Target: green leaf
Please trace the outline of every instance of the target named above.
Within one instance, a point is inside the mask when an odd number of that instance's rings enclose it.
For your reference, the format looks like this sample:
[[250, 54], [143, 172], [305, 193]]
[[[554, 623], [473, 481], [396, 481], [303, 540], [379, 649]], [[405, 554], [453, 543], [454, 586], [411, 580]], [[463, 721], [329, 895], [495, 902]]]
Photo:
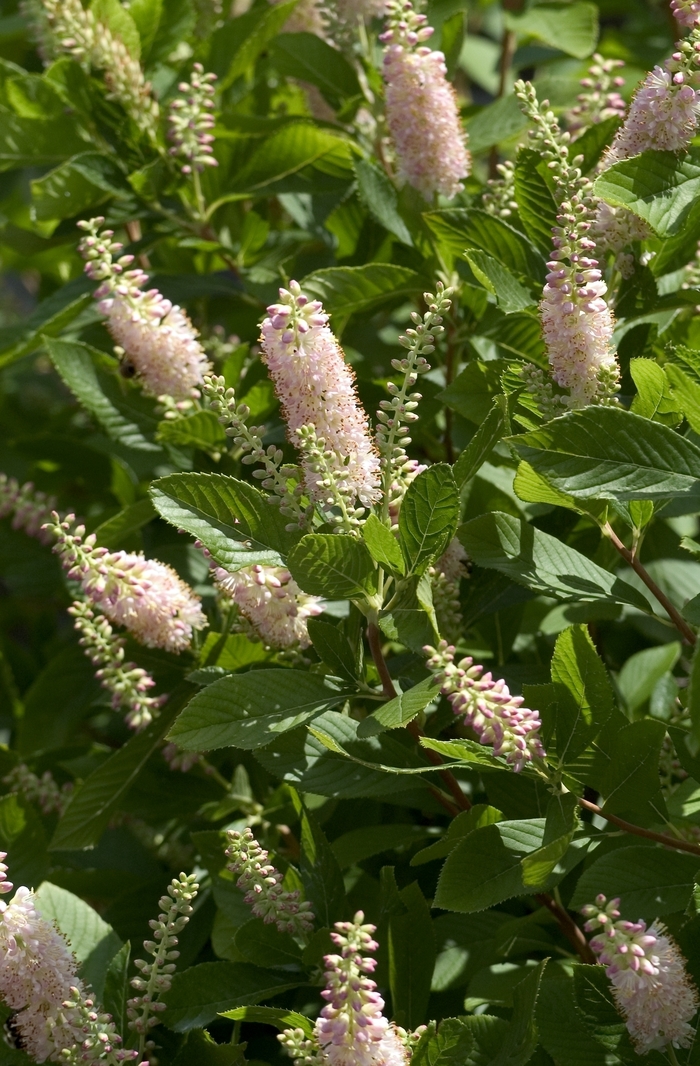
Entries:
[[131, 0], [128, 11], [138, 31], [143, 56], [147, 57], [156, 36], [163, 13], [163, 0]]
[[491, 410], [459, 457], [453, 468], [453, 474], [456, 485], [460, 488], [475, 475], [489, 456], [495, 446], [505, 433], [509, 431], [507, 404], [507, 397], [495, 397]]
[[23, 167], [55, 165], [91, 148], [89, 136], [77, 123], [74, 115], [65, 115], [39, 119], [23, 118], [0, 106], [0, 172]]
[[649, 151], [615, 164], [604, 171], [597, 179], [594, 186], [594, 194], [614, 206], [625, 207], [647, 222], [659, 236], [666, 237], [681, 234], [700, 191], [700, 151], [694, 149], [681, 158], [674, 152]]
[[55, 336], [68, 326], [92, 300], [91, 294], [85, 291], [85, 281], [81, 278], [62, 287], [40, 303], [22, 324], [0, 328], [0, 366], [6, 365], [25, 355], [30, 354], [42, 345], [43, 338]]
[[377, 220], [391, 233], [408, 246], [413, 246], [413, 242], [409, 229], [399, 212], [397, 190], [384, 171], [367, 160], [361, 159], [355, 165], [359, 196], [362, 202]]
[[247, 963], [215, 962], [205, 962], [174, 975], [171, 989], [162, 997], [167, 1006], [160, 1019], [167, 1027], [177, 1032], [183, 1032], [209, 1024], [222, 1012], [231, 1009], [232, 1005], [243, 1006], [251, 1005], [270, 998], [298, 985], [298, 981], [285, 979], [266, 970]]
[[461, 839], [481, 826], [492, 824], [502, 820], [502, 812], [486, 804], [476, 804], [467, 811], [460, 812], [449, 824], [446, 832], [442, 839], [416, 853], [411, 860], [411, 866], [418, 866], [434, 860], [446, 857], [454, 848]]
[[665, 499], [692, 489], [700, 477], [700, 448], [660, 423], [649, 421], [620, 407], [599, 407], [570, 412], [538, 429], [510, 439], [520, 456], [557, 489], [581, 499]]
[[365, 544], [357, 539], [330, 534], [307, 534], [289, 553], [287, 564], [293, 578], [305, 592], [332, 600], [362, 598], [376, 590], [376, 572], [373, 560]]
[[573, 984], [571, 980], [553, 979], [543, 981], [542, 995], [538, 999], [536, 1020], [542, 1045], [556, 1063], [568, 1066], [621, 1066], [621, 1060], [595, 1039], [575, 1006]]
[[491, 256], [484, 252], [476, 250], [467, 250], [464, 255], [475, 275], [482, 285], [491, 293], [496, 296], [498, 306], [507, 314], [518, 312], [535, 305], [535, 301], [528, 289], [524, 287], [508, 269]]
[[245, 1044], [217, 1044], [206, 1029], [196, 1028], [188, 1032], [175, 1057], [172, 1061], [172, 1066], [190, 1066], [195, 1063], [199, 1066], [245, 1066]]
[[402, 727], [406, 725], [439, 696], [439, 689], [435, 680], [432, 676], [425, 679], [410, 689], [384, 704], [361, 722], [358, 727], [358, 736], [362, 737], [375, 735], [383, 731]]
[[596, 759], [591, 774], [592, 780], [604, 798], [604, 812], [625, 816], [634, 812], [637, 821], [645, 815], [655, 822], [664, 811], [664, 804], [660, 789], [658, 770], [661, 747], [665, 734], [663, 723], [649, 719], [634, 722], [623, 727], [618, 723], [619, 715], [614, 715], [608, 727], [599, 737], [596, 747]]
[[59, 822], [50, 845], [50, 850], [90, 849], [97, 844], [113, 815], [141, 773], [149, 759], [160, 746], [163, 736], [183, 704], [192, 692], [192, 687], [183, 683], [170, 697], [158, 717], [140, 733], [130, 739], [86, 778], [73, 794], [69, 805]]
[[513, 989], [513, 1011], [502, 1043], [496, 1056], [492, 1061], [492, 1066], [525, 1066], [531, 1057], [538, 1043], [538, 1033], [535, 1018], [535, 1012], [541, 985], [542, 977], [548, 960], [544, 959]]
[[[447, 910], [469, 913], [485, 910], [510, 898], [531, 893], [533, 889], [523, 881], [522, 858], [543, 847], [545, 819], [533, 819], [517, 821], [505, 821], [481, 827], [470, 833], [450, 852], [440, 874], [434, 904]], [[550, 888], [584, 857], [587, 844], [585, 839], [578, 842], [578, 846], [570, 848], [564, 860], [557, 865], [541, 888]]]
[[109, 28], [113, 35], [121, 40], [134, 60], [140, 60], [141, 42], [137, 27], [129, 11], [117, 0], [92, 0], [90, 7], [96, 20]]
[[102, 919], [91, 906], [74, 894], [45, 880], [37, 892], [38, 909], [45, 920], [56, 923], [59, 930], [68, 940], [72, 951], [80, 964], [80, 974], [84, 981], [92, 986], [98, 999], [102, 998], [108, 967], [115, 953], [122, 948], [122, 942], [110, 925]]
[[225, 432], [214, 412], [207, 410], [202, 410], [186, 417], [170, 421], [162, 421], [159, 426], [158, 437], [160, 441], [183, 447], [194, 447], [206, 451], [223, 451], [227, 440]]
[[150, 498], [143, 498], [124, 508], [111, 518], [100, 524], [94, 531], [98, 545], [115, 550], [120, 549], [125, 540], [145, 526], [155, 517], [156, 513]]
[[318, 618], [309, 618], [307, 622], [308, 632], [315, 650], [324, 663], [329, 666], [335, 675], [347, 681], [355, 682], [361, 669], [349, 640], [337, 626]]
[[128, 1001], [131, 997], [131, 988], [129, 982], [129, 967], [131, 951], [128, 941], [113, 956], [107, 967], [102, 995], [102, 1002], [106, 1012], [112, 1015], [118, 1032], [122, 1031], [126, 1028], [128, 1020]]
[[32, 208], [35, 218], [42, 222], [68, 219], [85, 212], [112, 198], [125, 199], [131, 192], [123, 173], [111, 158], [96, 152], [85, 152], [69, 160], [31, 184]]
[[350, 831], [332, 841], [331, 847], [342, 870], [346, 869], [376, 855], [393, 850], [405, 851], [417, 841], [422, 841], [426, 835], [426, 828], [418, 825], [393, 823], [385, 825], [370, 826]]
[[592, 743], [609, 720], [614, 708], [612, 691], [606, 670], [593, 645], [585, 625], [573, 625], [558, 636], [552, 661], [551, 674], [556, 696], [556, 750], [562, 765], [573, 761]]
[[420, 277], [416, 272], [405, 267], [380, 263], [370, 263], [363, 266], [351, 267], [333, 267], [320, 270], [306, 276], [301, 283], [304, 292], [322, 301], [326, 310], [344, 323], [352, 314], [365, 313], [390, 302], [395, 303], [402, 299], [423, 291], [424, 286]]
[[296, 1012], [280, 1008], [249, 1006], [243, 1006], [232, 1010], [221, 1012], [222, 1016], [234, 1021], [245, 1021], [262, 1024], [269, 1024], [282, 1031], [288, 1028], [295, 1029], [300, 1027], [307, 1037], [311, 1037], [313, 1030], [313, 1025], [309, 1018]]
[[93, 360], [101, 355], [86, 345], [78, 342], [45, 338], [45, 344], [54, 365], [65, 384], [111, 438], [128, 447], [143, 451], [160, 452], [160, 448], [145, 436], [142, 425], [131, 417], [130, 407], [145, 407], [147, 402], [137, 395], [121, 398], [115, 381], [98, 371]]
[[38, 749], [48, 751], [62, 747], [68, 744], [75, 730], [82, 722], [100, 691], [99, 683], [94, 676], [94, 668], [78, 645], [66, 647], [49, 661], [24, 694], [24, 715], [19, 721], [17, 743], [20, 752], [29, 753]]
[[171, 524], [186, 531], [201, 541], [217, 562], [230, 571], [257, 563], [264, 565], [281, 565], [283, 558], [299, 536], [286, 531], [287, 520], [270, 503], [267, 496], [250, 484], [222, 474], [193, 473], [169, 475], [154, 482], [149, 492], [157, 512]]
[[681, 654], [681, 642], [672, 642], [658, 647], [646, 649], [631, 656], [625, 662], [618, 676], [618, 687], [623, 697], [629, 713], [631, 714], [644, 704], [650, 697], [658, 681], [676, 665]]
[[[228, 182], [226, 194], [209, 208], [210, 215], [226, 201], [261, 196], [266, 197], [284, 192], [336, 192], [345, 188], [353, 179], [351, 143], [344, 137], [306, 122], [299, 121], [290, 123], [270, 133], [250, 155], [247, 161]], [[272, 14], [282, 11], [286, 4], [268, 8]]]
[[637, 845], [620, 848], [594, 861], [579, 878], [570, 906], [570, 910], [578, 910], [587, 903], [592, 903], [600, 892], [610, 898], [620, 897], [620, 909], [623, 916], [635, 916], [633, 920], [643, 919], [649, 922], [658, 917], [685, 910], [690, 899], [698, 866], [697, 858], [663, 848]]
[[32, 806], [15, 793], [11, 793], [0, 798], [0, 849], [8, 854], [8, 863], [12, 863], [13, 876], [15, 883], [25, 885], [31, 888], [38, 887], [48, 872], [47, 842], [46, 834], [39, 816]]
[[440, 638], [432, 600], [429, 574], [424, 574], [419, 578], [414, 577], [408, 580], [393, 602], [390, 610], [380, 612], [379, 625], [382, 631], [389, 639], [397, 641], [416, 652], [421, 652], [425, 644], [435, 644]]
[[399, 541], [409, 574], [421, 575], [435, 558], [443, 553], [454, 535], [460, 517], [460, 501], [451, 468], [446, 464], [436, 464], [421, 473], [412, 481], [402, 502], [399, 517]]
[[630, 372], [638, 392], [632, 402], [631, 411], [640, 416], [670, 426], [676, 426], [681, 420], [681, 413], [671, 391], [665, 370], [652, 359], [639, 358], [630, 360]]
[[204, 751], [231, 746], [249, 750], [267, 745], [278, 734], [297, 727], [345, 698], [345, 693], [327, 685], [321, 677], [297, 670], [271, 668], [221, 677], [196, 694], [179, 716], [167, 736], [185, 750]]
[[538, 280], [544, 277], [546, 266], [544, 258], [522, 232], [511, 226], [505, 221], [482, 210], [453, 208], [424, 213], [423, 218], [441, 244], [456, 257], [461, 257], [465, 250], [479, 250], [497, 261], [515, 275]]
[[671, 389], [672, 399], [684, 416], [692, 429], [697, 433], [700, 429], [700, 384], [689, 376], [682, 368], [670, 362], [665, 365], [664, 370]]
[[530, 886], [534, 889], [544, 885], [556, 866], [565, 856], [578, 825], [578, 803], [576, 797], [571, 793], [553, 796], [548, 805], [542, 847], [524, 857], [521, 863], [523, 872], [523, 883]]
[[341, 102], [354, 97], [360, 97], [362, 91], [355, 71], [343, 54], [314, 33], [283, 33], [274, 40], [271, 50], [272, 63], [282, 75], [299, 79], [318, 87], [327, 101], [337, 109]]
[[538, 152], [530, 149], [521, 149], [517, 156], [514, 174], [515, 190], [515, 198], [518, 204], [518, 212], [527, 235], [533, 243], [543, 254], [548, 255], [551, 250], [552, 228], [556, 223], [557, 205], [550, 187], [545, 177], [547, 165]]
[[607, 1049], [610, 1059], [616, 1054], [628, 1061], [635, 1056], [624, 1021], [614, 1001], [610, 980], [605, 973], [604, 968], [598, 965], [577, 965], [573, 971], [574, 997], [577, 1011], [594, 1038]]
[[501, 377], [508, 364], [503, 360], [497, 359], [484, 363], [474, 360], [470, 361], [453, 382], [436, 395], [436, 399], [451, 408], [464, 417], [480, 426], [487, 417], [496, 398], [502, 395]]
[[552, 595], [559, 599], [584, 601], [613, 599], [617, 602], [628, 603], [645, 612], [649, 611], [647, 599], [633, 587], [552, 536], [524, 522], [499, 511], [474, 519], [459, 528], [457, 535], [470, 556], [478, 565], [500, 571], [517, 583], [535, 591]]
[[465, 1019], [447, 1018], [440, 1022], [437, 1032], [435, 1022], [430, 1022], [414, 1048], [411, 1060], [414, 1066], [461, 1066], [470, 1061], [469, 1055], [474, 1043], [474, 1037]]
[[314, 913], [320, 926], [330, 928], [334, 922], [340, 919], [344, 911], [346, 897], [343, 876], [336, 857], [315, 817], [307, 810], [296, 790], [291, 790], [294, 808], [300, 820], [301, 832], [300, 870], [306, 898], [312, 903]]
[[412, 882], [398, 894], [398, 898], [403, 908], [401, 913], [392, 913], [389, 920], [388, 934], [389, 980], [392, 998], [393, 1017], [397, 1024], [412, 1030], [425, 1021], [436, 954], [435, 936], [428, 906], [417, 882]]
[[522, 132], [527, 125], [527, 121], [514, 95], [509, 94], [483, 108], [466, 123], [470, 149], [474, 154], [478, 154]]
[[402, 576], [406, 573], [405, 566], [399, 543], [392, 531], [371, 512], [362, 526], [362, 537], [374, 560], [395, 575]]
[[265, 923], [259, 918], [254, 918], [238, 928], [234, 938], [235, 948], [242, 960], [259, 964], [266, 968], [287, 967], [301, 968], [302, 954], [301, 948], [289, 934], [281, 933], [275, 926]]
[[525, 15], [506, 14], [506, 25], [520, 36], [533, 37], [551, 46], [579, 59], [584, 59], [593, 52], [598, 39], [598, 8], [594, 3], [576, 2], [570, 4], [552, 3], [542, 4], [531, 9]]
[[212, 35], [208, 68], [219, 76], [219, 86], [222, 91], [248, 71], [269, 42], [278, 35], [295, 8], [298, 0], [287, 0], [277, 5], [268, 7], [259, 6], [239, 17], [228, 21]]

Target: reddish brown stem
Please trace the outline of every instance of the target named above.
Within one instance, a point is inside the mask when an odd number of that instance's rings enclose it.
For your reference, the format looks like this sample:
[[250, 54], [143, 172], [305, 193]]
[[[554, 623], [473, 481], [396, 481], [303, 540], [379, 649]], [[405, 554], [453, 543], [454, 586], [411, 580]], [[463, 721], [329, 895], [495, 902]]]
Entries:
[[606, 523], [604, 530], [605, 534], [609, 537], [615, 548], [634, 570], [646, 586], [662, 606], [675, 626], [679, 631], [686, 642], [692, 646], [696, 644], [696, 635], [677, 609], [654, 581], [640, 562], [635, 554], [622, 543], [610, 525]]
[[660, 834], [628, 822], [612, 814], [606, 814], [600, 806], [583, 798], [579, 798], [578, 802], [583, 808], [601, 816], [610, 823], [629, 833], [657, 842], [671, 849], [683, 851], [700, 857], [700, 846], [664, 834]]
[[[380, 632], [375, 623], [369, 622], [367, 629], [367, 637], [372, 656], [381, 680], [383, 693], [387, 699], [394, 699], [398, 694], [395, 688], [382, 652]], [[447, 769], [440, 770], [440, 776], [456, 801], [457, 807], [438, 789], [430, 786], [431, 791], [438, 801], [453, 817], [461, 811], [469, 809], [471, 805], [468, 799], [464, 794], [453, 774]], [[444, 763], [438, 753], [424, 748], [424, 753], [433, 765], [440, 766]], [[418, 740], [422, 734], [415, 723], [409, 723], [408, 728], [412, 735]]]
[[588, 964], [595, 964], [597, 960], [583, 932], [576, 924], [570, 915], [553, 897], [546, 893], [536, 894], [535, 899], [549, 910], [556, 920], [561, 930], [574, 948], [582, 961]]

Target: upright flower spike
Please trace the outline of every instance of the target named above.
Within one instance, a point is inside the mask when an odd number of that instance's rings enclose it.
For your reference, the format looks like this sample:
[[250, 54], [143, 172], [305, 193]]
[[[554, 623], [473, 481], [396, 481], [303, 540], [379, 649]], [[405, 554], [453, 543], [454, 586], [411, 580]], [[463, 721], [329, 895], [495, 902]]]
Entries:
[[411, 0], [387, 0], [388, 19], [386, 32], [380, 38], [385, 44], [383, 74], [386, 85], [386, 117], [396, 155], [399, 180], [416, 188], [428, 201], [437, 193], [451, 199], [463, 189], [462, 180], [470, 171], [470, 158], [454, 91], [446, 76], [447, 72], [443, 53], [431, 50], [423, 44], [434, 33], [433, 28], [426, 25], [426, 16], [415, 13]]
[[160, 997], [171, 988], [173, 974], [176, 968], [178, 936], [188, 923], [193, 912], [192, 904], [199, 890], [195, 874], [180, 873], [179, 878], [173, 878], [164, 896], [159, 901], [160, 912], [157, 919], [148, 921], [154, 936], [153, 940], [144, 941], [144, 948], [154, 961], [150, 962], [140, 959], [134, 960], [134, 965], [141, 975], [131, 980], [131, 986], [139, 993], [127, 1002], [128, 1027], [139, 1035], [139, 1054], [149, 1051], [155, 1046], [148, 1038], [148, 1034], [158, 1023], [158, 1015], [167, 1008]]
[[147, 694], [156, 684], [147, 671], [131, 662], [125, 662], [124, 639], [115, 634], [107, 618], [92, 610], [88, 603], [78, 599], [68, 610], [75, 620], [75, 629], [80, 635], [79, 641], [89, 659], [97, 668], [95, 676], [112, 697], [111, 704], [114, 711], [126, 706], [128, 710], [125, 720], [130, 727], [138, 731], [146, 727], [159, 712], [160, 708], [167, 699], [167, 695], [154, 697]]
[[626, 111], [626, 105], [618, 90], [624, 83], [624, 78], [613, 73], [624, 66], [624, 61], [613, 59], [606, 59], [598, 53], [594, 53], [587, 75], [580, 83], [583, 91], [577, 96], [577, 103], [567, 115], [569, 131], [575, 139], [593, 125], [614, 117], [624, 118]]
[[246, 893], [244, 901], [250, 905], [254, 916], [262, 918], [266, 924], [275, 924], [278, 930], [303, 939], [313, 930], [314, 916], [309, 902], [300, 900], [299, 890], [287, 891], [283, 888], [283, 875], [268, 861], [269, 853], [260, 846], [249, 827], [242, 832], [228, 830], [227, 867], [237, 878], [236, 885]]
[[455, 649], [442, 640], [437, 649], [428, 646], [424, 650], [429, 656], [427, 666], [433, 672], [442, 692], [452, 705], [455, 714], [464, 716], [465, 722], [477, 733], [481, 744], [492, 746], [494, 755], [503, 756], [517, 773], [534, 760], [543, 759], [546, 754], [539, 734], [541, 723], [538, 712], [524, 707], [524, 698], [512, 695], [504, 680], [493, 678], [491, 672], [483, 673], [483, 667], [475, 664], [469, 655], [458, 663], [454, 662]]
[[61, 523], [54, 512], [54, 524], [49, 527], [57, 541], [54, 550], [59, 556], [69, 578], [79, 581], [84, 594], [112, 623], [125, 626], [141, 644], [178, 653], [189, 647], [195, 630], [203, 629], [208, 623], [202, 611], [199, 598], [186, 583], [181, 580], [172, 568], [156, 560], [147, 559], [140, 553], [112, 552], [97, 546], [94, 534], [85, 537], [84, 526], [74, 527], [74, 516], [70, 515]]
[[218, 166], [211, 145], [216, 138], [209, 132], [215, 124], [213, 115], [215, 90], [213, 83], [218, 79], [214, 73], [205, 73], [201, 63], [194, 63], [190, 82], [181, 82], [178, 87], [179, 95], [170, 103], [169, 118], [169, 139], [174, 143], [169, 153], [183, 160], [181, 168], [183, 174], [190, 174], [194, 171], [202, 171], [208, 166]]
[[532, 141], [547, 161], [559, 192], [559, 211], [553, 233], [553, 249], [540, 309], [543, 332], [553, 379], [570, 394], [563, 399], [564, 406], [578, 409], [592, 403], [610, 403], [618, 386], [619, 369], [612, 348], [613, 318], [605, 299], [607, 290], [596, 259], [592, 257], [596, 245], [589, 235], [593, 205], [591, 198], [592, 183], [582, 175], [578, 165], [580, 159], [570, 159], [568, 144], [571, 135], [560, 131], [556, 118], [546, 102], [539, 104], [534, 87], [521, 81], [517, 83], [515, 89], [524, 112], [534, 123]]
[[670, 6], [671, 12], [680, 25], [687, 28], [692, 29], [700, 24], [700, 0], [671, 0]]
[[282, 567], [267, 567], [257, 564], [234, 572], [219, 568], [215, 569], [214, 578], [218, 589], [233, 601], [257, 638], [273, 649], [306, 648], [311, 644], [307, 626], [307, 619], [321, 614], [323, 609], [320, 598], [303, 593], [288, 571]]
[[582, 913], [587, 919], [585, 930], [598, 933], [589, 942], [611, 981], [616, 1002], [625, 1019], [628, 1030], [639, 1054], [668, 1046], [689, 1047], [695, 1035], [690, 1023], [700, 1004], [698, 994], [685, 969], [685, 960], [662, 924], [656, 921], [648, 928], [644, 921], [633, 922], [620, 920], [619, 899], [608, 901], [601, 893], [594, 903], [582, 908]]
[[92, 67], [103, 72], [110, 98], [118, 100], [138, 127], [151, 135], [155, 135], [159, 112], [158, 104], [152, 94], [150, 84], [145, 79], [139, 61], [133, 57], [120, 37], [105, 23], [96, 18], [93, 10], [82, 5], [81, 0], [41, 0], [39, 33], [42, 39], [43, 50], [48, 60], [63, 54], [73, 55], [86, 69]]
[[309, 497], [323, 509], [329, 509], [329, 519], [349, 530], [356, 525], [367, 507], [379, 499], [379, 458], [370, 436], [367, 416], [361, 406], [356, 392], [352, 370], [344, 360], [343, 352], [328, 325], [328, 317], [319, 301], [310, 301], [293, 280], [288, 289], [280, 289], [280, 302], [270, 306], [261, 328], [262, 357], [267, 366], [281, 402], [290, 440], [301, 451], [305, 490]]
[[364, 923], [364, 913], [359, 911], [352, 922], [337, 922], [330, 937], [340, 952], [324, 956], [326, 987], [321, 996], [327, 1001], [315, 1023], [313, 1040], [305, 1039], [302, 1031], [286, 1030], [278, 1037], [286, 1052], [301, 1066], [398, 1066], [407, 1064], [409, 1056], [404, 1037], [383, 1015], [384, 1001], [376, 990], [376, 983], [368, 976], [376, 969], [376, 960], [365, 953], [377, 951], [378, 945], [372, 938], [376, 926]]
[[50, 534], [43, 528], [50, 518], [56, 506], [55, 498], [35, 489], [33, 482], [26, 482], [20, 485], [16, 479], [0, 471], [0, 519], [12, 515], [11, 525], [14, 530], [22, 530], [30, 536], [35, 537], [43, 543], [50, 542]]
[[135, 259], [130, 255], [116, 257], [124, 246], [112, 240], [113, 230], [99, 231], [105, 219], [100, 217], [78, 223], [86, 235], [80, 243], [79, 250], [86, 261], [85, 272], [92, 279], [101, 283], [94, 294], [100, 309], [106, 315], [108, 328], [128, 366], [135, 372], [147, 393], [156, 397], [166, 394], [176, 399], [185, 399], [198, 395], [204, 374], [210, 369], [206, 355], [199, 341], [197, 332], [183, 310], [163, 297], [157, 289], [144, 291], [142, 287], [149, 278], [139, 269], [125, 270]]

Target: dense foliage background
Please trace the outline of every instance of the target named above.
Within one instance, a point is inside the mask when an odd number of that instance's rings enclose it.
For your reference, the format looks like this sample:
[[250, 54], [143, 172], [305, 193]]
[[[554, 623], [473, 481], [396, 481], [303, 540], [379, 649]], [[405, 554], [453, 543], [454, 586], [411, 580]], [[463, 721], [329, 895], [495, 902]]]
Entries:
[[[462, 191], [449, 201], [398, 184], [383, 112], [381, 21], [350, 3], [330, 5], [324, 37], [290, 26], [296, 1], [93, 0], [92, 11], [152, 84], [161, 117], [126, 107], [100, 69], [50, 42], [45, 5], [4, 0], [0, 14], [0, 471], [52, 499], [60, 515], [76, 514], [105, 549], [143, 553], [170, 565], [201, 596], [208, 623], [179, 656], [127, 641], [126, 653], [169, 697], [147, 728], [134, 733], [101, 686], [67, 611], [78, 588], [18, 505], [13, 481], [2, 481], [0, 498], [0, 837], [14, 884], [38, 889], [37, 906], [70, 939], [82, 971], [129, 1044], [126, 1005], [133, 965], [170, 878], [194, 871], [201, 886], [154, 1039], [162, 1066], [285, 1062], [274, 1030], [318, 1014], [330, 928], [360, 910], [378, 927], [377, 981], [394, 1022], [409, 1030], [436, 1021], [412, 1057], [432, 1064], [614, 1066], [639, 1059], [582, 930], [581, 908], [599, 893], [620, 898], [623, 918], [665, 921], [700, 984], [700, 660], [692, 658], [700, 612], [700, 294], [692, 265], [700, 233], [700, 153], [652, 153], [616, 164], [599, 179], [595, 193], [650, 224], [623, 261], [603, 255], [622, 381], [617, 404], [589, 406], [549, 422], [518, 374], [523, 363], [548, 368], [538, 311], [558, 205], [546, 161], [527, 147], [527, 121], [512, 90], [515, 77], [530, 79], [567, 128], [594, 50], [619, 61], [625, 101], [651, 66], [668, 56], [680, 30], [664, 4], [643, 0], [537, 4], [433, 0], [423, 6], [455, 87], [474, 165]], [[127, 359], [116, 356], [80, 255], [78, 221], [102, 215], [157, 290], [188, 312], [214, 365], [264, 436], [293, 460], [277, 398], [258, 348], [260, 321], [290, 278], [325, 305], [372, 419], [397, 373], [398, 337], [440, 281], [454, 290], [411, 433], [410, 457], [439, 471], [401, 529], [401, 548], [318, 528], [305, 554], [256, 495], [259, 484], [205, 400], [157, 400], [144, 393]], [[548, 769], [517, 772], [475, 739], [436, 690], [422, 649], [443, 636], [539, 711]], [[259, 639], [212, 583], [210, 565], [287, 559], [300, 588], [325, 600], [307, 648], [277, 651]], [[225, 862], [226, 830], [249, 827], [316, 911], [316, 930], [304, 945], [252, 915]], [[214, 167], [187, 174], [168, 152], [166, 112], [197, 63], [215, 75]], [[458, 528], [470, 562], [455, 592], [434, 586], [436, 615], [422, 575]], [[575, 150], [591, 176], [621, 122], [615, 113], [586, 127]], [[390, 605], [376, 601], [376, 563], [404, 589]], [[698, 1044], [652, 1051], [645, 1058], [696, 1062]], [[29, 1063], [9, 1026], [0, 1063]], [[192, 756], [172, 765], [162, 755], [169, 730]], [[488, 184], [504, 160], [515, 161], [506, 197]]]

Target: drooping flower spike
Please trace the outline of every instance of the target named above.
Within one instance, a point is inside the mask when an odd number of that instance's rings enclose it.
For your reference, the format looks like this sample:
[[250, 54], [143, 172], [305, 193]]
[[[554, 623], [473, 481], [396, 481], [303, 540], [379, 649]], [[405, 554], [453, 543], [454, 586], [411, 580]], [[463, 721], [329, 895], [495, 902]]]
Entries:
[[580, 159], [571, 159], [568, 146], [570, 135], [560, 131], [556, 118], [546, 102], [540, 104], [531, 83], [516, 82], [515, 90], [524, 112], [534, 123], [531, 140], [547, 161], [558, 190], [559, 211], [553, 233], [553, 248], [540, 307], [542, 326], [552, 377], [557, 384], [568, 391], [562, 402], [565, 407], [580, 408], [592, 403], [611, 402], [618, 385], [619, 370], [612, 346], [613, 318], [605, 299], [607, 290], [597, 261], [593, 256], [595, 244], [590, 235], [593, 204], [591, 198], [592, 182], [583, 176], [579, 167]]
[[245, 900], [251, 907], [254, 915], [263, 919], [266, 924], [275, 924], [278, 930], [304, 939], [313, 928], [314, 916], [310, 903], [300, 900], [299, 890], [288, 891], [283, 888], [283, 875], [268, 861], [269, 853], [260, 846], [249, 827], [242, 832], [231, 830], [227, 832], [228, 844], [226, 855], [229, 860], [227, 867], [237, 878], [236, 885], [246, 893]]
[[454, 661], [455, 649], [442, 640], [437, 649], [428, 646], [424, 650], [429, 656], [427, 666], [433, 672], [442, 692], [448, 698], [456, 715], [463, 715], [466, 723], [477, 733], [481, 744], [492, 746], [494, 755], [504, 757], [517, 773], [534, 760], [542, 760], [546, 754], [540, 736], [541, 723], [538, 712], [525, 707], [523, 697], [512, 695], [504, 680], [493, 678], [490, 672], [484, 674], [482, 666], [475, 664], [469, 655], [458, 663]]
[[214, 579], [218, 589], [235, 603], [244, 619], [249, 623], [255, 637], [274, 649], [307, 648], [311, 642], [308, 632], [307, 619], [321, 614], [323, 609], [320, 598], [303, 593], [288, 571], [283, 567], [267, 567], [257, 564], [231, 572], [219, 567], [214, 570]]
[[386, 117], [395, 150], [399, 182], [406, 182], [418, 190], [427, 201], [437, 193], [451, 199], [463, 189], [462, 179], [470, 174], [470, 157], [453, 87], [448, 81], [444, 55], [423, 45], [435, 31], [426, 22], [426, 16], [415, 13], [411, 0], [387, 0], [388, 26], [381, 39], [385, 45], [383, 74], [386, 85]]
[[56, 499], [36, 489], [31, 481], [21, 484], [15, 479], [0, 471], [0, 518], [12, 515], [11, 525], [14, 530], [23, 530], [27, 535], [38, 538], [42, 543], [50, 543], [51, 535], [44, 527], [56, 508]]
[[655, 921], [648, 929], [644, 921], [635, 922], [620, 920], [619, 898], [608, 901], [601, 893], [593, 904], [584, 906], [581, 912], [587, 920], [585, 930], [598, 933], [589, 942], [611, 981], [616, 1002], [623, 1015], [637, 1051], [641, 1054], [672, 1044], [677, 1047], [688, 1047], [696, 1034], [690, 1023], [700, 1004], [698, 994], [685, 969], [685, 961], [677, 946], [660, 923]]
[[176, 399], [185, 399], [198, 395], [204, 374], [210, 369], [206, 355], [198, 339], [198, 335], [184, 311], [165, 298], [157, 289], [142, 290], [149, 277], [139, 269], [125, 269], [133, 263], [134, 256], [126, 255], [117, 257], [123, 246], [112, 240], [113, 230], [99, 230], [105, 219], [99, 217], [77, 223], [86, 234], [78, 247], [86, 262], [85, 271], [90, 278], [101, 283], [94, 294], [101, 310], [107, 317], [107, 325], [122, 354], [133, 369], [146, 392], [155, 397], [165, 394]]
[[379, 456], [370, 436], [368, 420], [357, 395], [352, 370], [344, 359], [342, 350], [328, 325], [329, 317], [318, 300], [309, 300], [296, 281], [291, 281], [288, 289], [280, 289], [280, 302], [270, 306], [261, 327], [262, 357], [267, 366], [282, 406], [290, 441], [301, 452], [305, 491], [328, 515], [328, 519], [348, 530], [356, 526], [366, 508], [379, 499]]
[[146, 559], [143, 555], [123, 552], [109, 552], [106, 548], [97, 546], [94, 533], [86, 537], [84, 526], [74, 527], [74, 515], [69, 515], [62, 523], [54, 512], [54, 523], [49, 527], [56, 540], [55, 549], [69, 578], [79, 581], [84, 594], [112, 623], [125, 626], [141, 644], [178, 653], [189, 647], [195, 630], [200, 630], [208, 624], [202, 611], [199, 597], [170, 567], [156, 560]]

